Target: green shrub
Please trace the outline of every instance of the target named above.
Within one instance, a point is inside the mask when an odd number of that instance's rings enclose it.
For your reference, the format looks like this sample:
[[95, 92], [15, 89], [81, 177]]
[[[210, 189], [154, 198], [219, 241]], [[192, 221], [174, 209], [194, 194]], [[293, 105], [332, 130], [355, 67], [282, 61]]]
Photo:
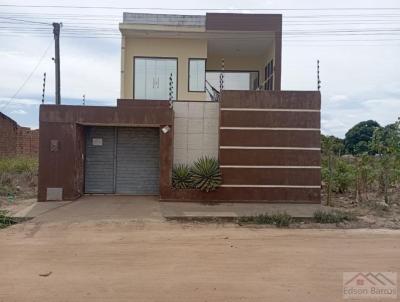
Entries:
[[315, 214], [313, 215], [315, 222], [320, 223], [338, 223], [346, 221], [352, 221], [356, 220], [356, 216], [352, 213], [338, 210], [328, 211], [319, 210], [313, 213]]
[[220, 186], [222, 182], [222, 178], [220, 170], [218, 161], [216, 159], [204, 156], [206, 157], [202, 157], [196, 161], [191, 169], [191, 180], [193, 187], [207, 192], [215, 190]]
[[[336, 157], [333, 161], [331, 187], [331, 191], [338, 193], [344, 193], [349, 191], [354, 186], [356, 179], [356, 165], [349, 160], [345, 158], [340, 157]], [[322, 165], [322, 178], [325, 183], [329, 183], [329, 170], [327, 160], [326, 158], [323, 158]]]
[[179, 189], [187, 189], [192, 187], [191, 176], [192, 176], [191, 171], [191, 170], [188, 165], [180, 164], [175, 166], [174, 166], [172, 170], [172, 184], [174, 188]]
[[261, 224], [266, 224], [275, 225], [278, 227], [288, 227], [292, 221], [292, 217], [288, 214], [286, 212], [282, 213], [278, 213], [270, 215], [266, 214], [261, 214], [253, 216], [244, 216], [239, 218], [238, 221], [240, 223]]
[[17, 223], [17, 221], [11, 217], [7, 216], [7, 212], [5, 211], [0, 210], [0, 229], [5, 228], [9, 226]]

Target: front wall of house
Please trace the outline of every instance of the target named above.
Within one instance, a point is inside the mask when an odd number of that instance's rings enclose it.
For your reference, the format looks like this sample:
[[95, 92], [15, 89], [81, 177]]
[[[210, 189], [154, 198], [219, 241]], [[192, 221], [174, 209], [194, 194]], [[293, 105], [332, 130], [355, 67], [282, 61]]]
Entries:
[[202, 156], [206, 156], [218, 158], [218, 143], [219, 111], [219, 103], [215, 102], [174, 102], [174, 164], [190, 164], [192, 163]]
[[[38, 201], [53, 200], [72, 200], [78, 198], [84, 193], [85, 149], [85, 130], [90, 126], [125, 127], [137, 127], [144, 129], [143, 127], [162, 128], [166, 126], [173, 127], [173, 112], [169, 109], [168, 102], [151, 101], [154, 103], [135, 101], [118, 101], [118, 107], [57, 105], [40, 105], [39, 168]], [[172, 149], [173, 131], [160, 133], [159, 141], [160, 147], [159, 162], [163, 163], [159, 170], [159, 184], [160, 194], [169, 189], [171, 180], [170, 176], [172, 167]], [[50, 192], [61, 192], [61, 198], [55, 198]], [[152, 107], [146, 104], [153, 104]]]
[[202, 101], [206, 99], [206, 92], [188, 92], [188, 62], [189, 58], [207, 58], [207, 41], [200, 39], [183, 39], [153, 38], [149, 39], [143, 38], [135, 38], [125, 37], [123, 40], [123, 57], [121, 75], [123, 83], [121, 89], [121, 98], [130, 99], [134, 99], [133, 88], [133, 64], [135, 56], [148, 57], [173, 57], [178, 59], [178, 100], [185, 100]]

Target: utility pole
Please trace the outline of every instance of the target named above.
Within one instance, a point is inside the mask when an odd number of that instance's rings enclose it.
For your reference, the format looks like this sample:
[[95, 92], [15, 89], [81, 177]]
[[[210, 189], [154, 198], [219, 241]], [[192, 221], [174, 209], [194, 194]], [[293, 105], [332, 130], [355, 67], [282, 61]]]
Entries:
[[43, 75], [43, 82], [42, 97], [42, 104], [44, 104], [45, 98], [45, 93], [46, 77], [46, 71]]
[[61, 104], [60, 82], [60, 50], [59, 46], [60, 30], [62, 24], [60, 23], [53, 23], [53, 31], [55, 43], [55, 55], [54, 59], [55, 67], [55, 102], [57, 105]]

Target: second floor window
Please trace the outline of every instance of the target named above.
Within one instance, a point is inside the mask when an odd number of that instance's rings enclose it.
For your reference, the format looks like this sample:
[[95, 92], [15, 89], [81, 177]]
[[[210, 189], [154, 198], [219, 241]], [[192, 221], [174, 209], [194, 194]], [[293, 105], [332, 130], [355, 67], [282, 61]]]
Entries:
[[190, 92], [204, 92], [205, 90], [205, 76], [206, 60], [204, 59], [189, 59], [189, 87], [188, 87]]
[[154, 58], [136, 57], [134, 60], [134, 99], [159, 100], [168, 100], [170, 92], [170, 79], [172, 74], [172, 99], [176, 101], [177, 91], [177, 59], [173, 58]]

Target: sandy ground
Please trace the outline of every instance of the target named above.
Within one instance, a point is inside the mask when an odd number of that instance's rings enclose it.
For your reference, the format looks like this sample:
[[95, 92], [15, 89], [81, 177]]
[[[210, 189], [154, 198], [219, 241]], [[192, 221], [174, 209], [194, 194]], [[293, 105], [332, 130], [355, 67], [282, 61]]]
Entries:
[[165, 301], [319, 301], [342, 301], [342, 273], [348, 271], [400, 271], [400, 231], [390, 230], [317, 230], [250, 228], [227, 224], [183, 224], [168, 222], [100, 221], [80, 223], [24, 223], [0, 231], [0, 265], [2, 273], [0, 284], [0, 301]]

